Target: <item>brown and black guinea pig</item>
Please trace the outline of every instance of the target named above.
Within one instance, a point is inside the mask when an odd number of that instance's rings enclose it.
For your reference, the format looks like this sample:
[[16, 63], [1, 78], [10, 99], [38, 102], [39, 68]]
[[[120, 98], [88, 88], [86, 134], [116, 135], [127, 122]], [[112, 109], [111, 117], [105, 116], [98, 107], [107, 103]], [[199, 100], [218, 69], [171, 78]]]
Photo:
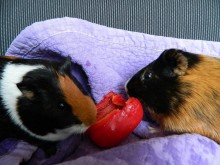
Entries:
[[162, 131], [174, 133], [196, 133], [210, 138], [220, 144], [220, 60], [216, 58], [203, 55], [200, 55], [175, 49], [170, 49], [164, 51], [157, 59], [139, 71], [127, 82], [126, 87], [129, 96], [131, 96], [139, 98], [151, 118], [159, 124]]
[[90, 97], [81, 89], [80, 84], [71, 74], [71, 61], [70, 57], [67, 57], [64, 62], [55, 62], [44, 60], [31, 59], [33, 60], [6, 57], [8, 56], [1, 56], [0, 59], [0, 139], [11, 138], [21, 139], [38, 146], [45, 150], [47, 155], [52, 155], [55, 151], [55, 142], [65, 139], [71, 135], [85, 132], [88, 127], [96, 121], [96, 107], [91, 97]]

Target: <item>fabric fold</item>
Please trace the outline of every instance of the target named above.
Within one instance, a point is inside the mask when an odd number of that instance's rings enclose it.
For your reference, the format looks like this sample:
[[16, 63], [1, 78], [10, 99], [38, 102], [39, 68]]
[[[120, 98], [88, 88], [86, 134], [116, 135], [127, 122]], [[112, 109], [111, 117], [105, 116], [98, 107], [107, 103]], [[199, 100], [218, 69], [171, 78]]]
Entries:
[[[72, 68], [72, 74], [76, 76], [79, 72], [84, 71], [76, 77], [83, 77], [80, 82], [90, 86], [91, 90], [91, 94], [98, 103], [107, 92], [112, 91], [122, 94], [126, 96], [124, 85], [129, 78], [139, 70], [157, 58], [164, 49], [177, 48], [196, 53], [203, 54], [220, 58], [220, 42], [185, 39], [180, 39], [146, 34], [111, 28], [99, 25], [80, 19], [65, 17], [35, 23], [26, 28], [17, 36], [8, 49], [6, 54], [28, 59], [34, 59], [39, 58], [53, 60], [62, 60], [65, 56], [70, 56], [74, 65], [81, 66], [77, 69]], [[149, 140], [148, 131], [149, 122], [143, 121], [135, 131], [119, 146], [108, 149], [101, 149], [92, 144], [86, 136], [82, 139], [74, 136], [60, 143], [63, 153], [59, 153], [50, 159], [46, 159], [40, 156], [42, 153], [36, 152], [29, 161], [32, 164], [53, 164], [57, 163], [66, 164], [161, 164], [218, 164], [220, 161], [220, 148], [218, 144], [208, 138], [195, 134], [170, 135], [166, 136], [161, 135], [153, 136]], [[84, 72], [89, 81], [83, 75]]]

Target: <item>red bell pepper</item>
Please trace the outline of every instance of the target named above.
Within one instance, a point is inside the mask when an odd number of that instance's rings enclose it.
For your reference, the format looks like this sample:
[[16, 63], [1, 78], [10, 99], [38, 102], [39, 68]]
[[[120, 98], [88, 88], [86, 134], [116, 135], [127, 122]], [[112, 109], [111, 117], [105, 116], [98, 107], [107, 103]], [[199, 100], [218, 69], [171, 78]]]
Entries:
[[107, 148], [112, 147], [117, 145], [125, 139], [138, 125], [142, 119], [143, 117], [143, 109], [141, 104], [138, 99], [134, 98], [130, 98], [126, 101], [122, 96], [113, 92], [110, 92], [106, 95], [105, 95], [102, 101], [96, 105], [97, 109], [97, 119], [96, 123], [91, 126], [88, 130], [89, 137], [90, 137], [93, 142], [97, 145], [101, 147]]

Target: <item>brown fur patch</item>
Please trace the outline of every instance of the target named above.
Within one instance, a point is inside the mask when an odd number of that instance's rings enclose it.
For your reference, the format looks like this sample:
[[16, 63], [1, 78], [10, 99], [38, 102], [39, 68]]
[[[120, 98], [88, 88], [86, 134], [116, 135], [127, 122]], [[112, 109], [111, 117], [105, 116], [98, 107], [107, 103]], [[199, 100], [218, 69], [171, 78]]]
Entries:
[[175, 57], [177, 62], [177, 66], [176, 67], [174, 70], [174, 72], [175, 74], [181, 76], [179, 75], [184, 75], [188, 67], [188, 62], [186, 57], [181, 54], [179, 54], [177, 53]]
[[58, 76], [61, 88], [68, 104], [71, 105], [72, 109], [72, 113], [80, 119], [85, 125], [89, 126], [95, 122], [96, 120], [96, 108], [95, 104], [92, 99], [88, 96], [84, 95], [72, 80], [66, 75], [62, 76], [58, 74]]
[[[197, 133], [208, 137], [214, 140], [220, 144], [220, 60], [215, 58], [204, 56], [200, 56], [201, 61], [192, 68], [187, 70], [185, 75], [180, 77], [180, 82], [185, 82], [190, 83], [191, 87], [190, 96], [184, 100], [186, 100], [175, 113], [166, 116], [164, 115], [160, 115], [156, 117], [160, 124], [162, 129], [166, 131], [176, 132], [183, 133]], [[181, 90], [185, 90], [184, 88]]]
[[21, 91], [23, 95], [24, 96], [29, 99], [31, 99], [29, 100], [33, 99], [34, 95], [34, 92], [33, 91], [23, 90]]
[[19, 59], [17, 57], [13, 56], [0, 56], [0, 58], [4, 58], [7, 59], [12, 60]]

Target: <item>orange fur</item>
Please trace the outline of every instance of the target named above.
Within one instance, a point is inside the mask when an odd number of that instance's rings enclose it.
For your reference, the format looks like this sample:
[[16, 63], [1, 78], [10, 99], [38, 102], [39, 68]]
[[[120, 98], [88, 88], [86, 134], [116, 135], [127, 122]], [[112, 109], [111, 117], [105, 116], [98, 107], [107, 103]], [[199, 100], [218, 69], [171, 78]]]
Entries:
[[[58, 76], [61, 88], [66, 98], [67, 103], [73, 107], [72, 112], [75, 116], [79, 117], [79, 118], [85, 125], [89, 126], [95, 122], [96, 120], [96, 108], [95, 104], [92, 99], [88, 96], [84, 95], [72, 80], [66, 75], [62, 76], [63, 75], [58, 74]], [[70, 90], [71, 89], [73, 90]]]
[[12, 60], [19, 59], [17, 57], [13, 56], [0, 56], [0, 58], [4, 58], [7, 59]]
[[[161, 125], [161, 129], [167, 131], [183, 133], [187, 132], [190, 133], [197, 133], [208, 137], [215, 140], [216, 142], [220, 143], [220, 108], [219, 110], [220, 104], [220, 60], [215, 58], [200, 55], [202, 56], [199, 57], [201, 61], [197, 64], [191, 68], [186, 71], [185, 75], [179, 77], [180, 82], [186, 82], [191, 85], [190, 89], [191, 94], [175, 113], [168, 115], [163, 115], [157, 114], [151, 116], [158, 120]], [[181, 90], [189, 90], [186, 88], [182, 87]]]

